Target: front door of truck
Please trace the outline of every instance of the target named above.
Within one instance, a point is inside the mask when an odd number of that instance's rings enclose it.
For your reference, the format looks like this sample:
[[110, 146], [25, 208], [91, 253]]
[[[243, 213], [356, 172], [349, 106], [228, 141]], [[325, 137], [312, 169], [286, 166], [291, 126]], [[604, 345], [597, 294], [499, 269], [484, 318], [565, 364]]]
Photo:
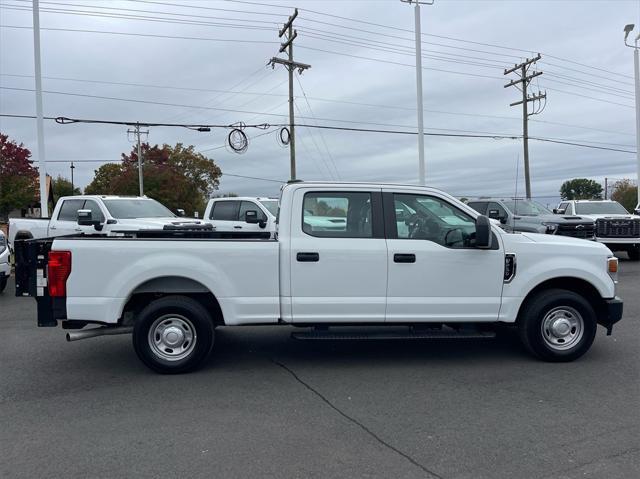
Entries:
[[495, 249], [486, 250], [473, 247], [473, 236], [475, 232], [475, 221], [473, 217], [450, 202], [446, 197], [435, 194], [399, 193], [389, 190], [384, 192], [388, 253], [388, 291], [386, 322], [457, 322], [494, 321], [498, 318], [503, 283], [504, 253], [497, 237], [493, 237]]
[[381, 192], [365, 188], [342, 191], [335, 189], [302, 189], [295, 192], [291, 222], [290, 251], [290, 299], [292, 319], [297, 323], [348, 323], [383, 322], [385, 317], [387, 278], [387, 251], [382, 215]]

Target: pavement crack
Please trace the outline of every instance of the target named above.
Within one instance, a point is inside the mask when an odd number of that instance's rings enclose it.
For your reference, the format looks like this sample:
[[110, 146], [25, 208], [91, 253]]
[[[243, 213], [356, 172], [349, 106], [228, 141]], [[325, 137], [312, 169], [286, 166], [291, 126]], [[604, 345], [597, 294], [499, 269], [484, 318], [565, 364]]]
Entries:
[[344, 412], [330, 401], [330, 400], [317, 390], [298, 376], [294, 371], [284, 364], [272, 359], [272, 362], [287, 372], [299, 383], [320, 399], [324, 403], [344, 418], [361, 429], [383, 446], [399, 455], [432, 477], [438, 479], [444, 479], [443, 477], [429, 469], [425, 466], [409, 455], [387, 442], [366, 426], [353, 417]]

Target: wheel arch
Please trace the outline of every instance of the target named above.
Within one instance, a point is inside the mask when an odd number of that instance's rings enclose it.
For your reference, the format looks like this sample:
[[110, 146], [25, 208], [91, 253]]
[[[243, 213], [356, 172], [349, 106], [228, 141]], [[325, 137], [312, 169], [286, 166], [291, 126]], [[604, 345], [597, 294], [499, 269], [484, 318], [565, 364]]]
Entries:
[[573, 277], [556, 277], [544, 281], [535, 286], [525, 297], [520, 306], [516, 318], [517, 323], [522, 315], [522, 313], [532, 299], [545, 290], [558, 289], [571, 291], [580, 295], [588, 301], [594, 309], [596, 317], [600, 317], [606, 307], [606, 304], [597, 288], [590, 282], [581, 278]]
[[135, 321], [135, 316], [150, 302], [163, 297], [176, 295], [189, 297], [199, 302], [210, 314], [215, 326], [224, 325], [224, 316], [220, 305], [215, 295], [203, 284], [193, 279], [180, 276], [168, 275], [146, 280], [133, 289], [123, 307], [119, 323], [128, 324]]

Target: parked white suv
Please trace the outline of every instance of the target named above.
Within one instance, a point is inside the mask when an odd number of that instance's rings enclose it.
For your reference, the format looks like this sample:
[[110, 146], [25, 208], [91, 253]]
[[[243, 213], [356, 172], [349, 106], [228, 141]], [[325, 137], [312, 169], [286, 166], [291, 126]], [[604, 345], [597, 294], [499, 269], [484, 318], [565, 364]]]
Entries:
[[9, 251], [6, 237], [2, 231], [0, 231], [0, 293], [5, 289], [10, 273], [10, 253]]
[[[216, 231], [227, 232], [232, 231], [239, 232], [269, 232], [273, 234], [276, 229], [276, 219], [278, 211], [278, 198], [248, 197], [229, 197], [227, 198], [216, 198], [210, 199], [207, 205], [203, 220], [213, 225]], [[246, 223], [246, 213], [249, 211], [256, 211], [258, 223]]]
[[584, 218], [590, 218], [594, 220], [596, 225], [596, 241], [603, 243], [613, 251], [626, 251], [630, 259], [636, 261], [640, 260], [640, 215], [629, 213], [620, 203], [610, 200], [571, 200], [561, 202], [553, 213], [564, 215], [578, 215]]

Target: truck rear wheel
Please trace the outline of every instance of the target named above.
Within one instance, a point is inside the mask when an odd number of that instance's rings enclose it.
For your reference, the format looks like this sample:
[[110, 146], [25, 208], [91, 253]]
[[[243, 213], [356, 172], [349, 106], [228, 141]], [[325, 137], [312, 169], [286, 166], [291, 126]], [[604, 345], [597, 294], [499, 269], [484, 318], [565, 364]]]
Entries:
[[518, 328], [521, 340], [528, 351], [539, 358], [550, 362], [565, 362], [574, 360], [582, 356], [591, 346], [595, 337], [597, 326], [596, 316], [593, 307], [584, 297], [571, 291], [559, 289], [553, 289], [540, 292], [525, 304], [518, 321]]
[[156, 372], [167, 374], [175, 374], [189, 372], [198, 368], [208, 357], [212, 349], [214, 340], [214, 326], [210, 316], [206, 309], [198, 302], [185, 296], [167, 296], [154, 301], [143, 309], [136, 320], [132, 337], [134, 349], [142, 362]]
[[635, 261], [639, 261], [640, 259], [640, 245], [635, 245], [630, 247], [627, 251], [630, 260]]

